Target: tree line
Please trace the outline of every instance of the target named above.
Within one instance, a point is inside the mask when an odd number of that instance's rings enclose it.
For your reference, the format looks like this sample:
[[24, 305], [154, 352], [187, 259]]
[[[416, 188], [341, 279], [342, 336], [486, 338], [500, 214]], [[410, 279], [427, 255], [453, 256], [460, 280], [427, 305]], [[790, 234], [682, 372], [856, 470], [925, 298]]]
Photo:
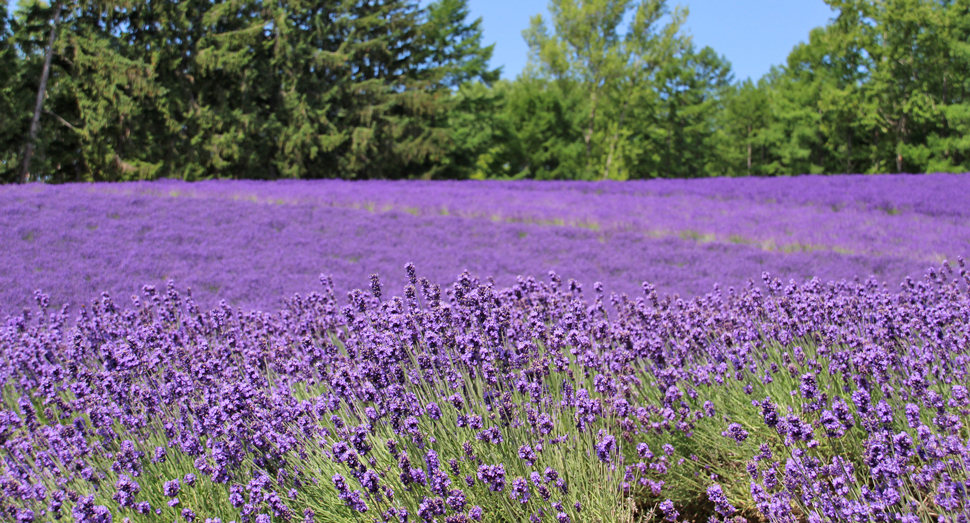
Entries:
[[527, 68], [513, 81], [499, 79], [500, 71], [489, 66], [493, 48], [482, 43], [482, 20], [470, 20], [467, 0], [436, 0], [424, 7], [411, 0], [189, 0], [174, 2], [139, 0], [25, 0], [12, 12], [6, 0], [0, 0], [0, 179], [7, 183], [31, 178], [51, 182], [172, 178], [454, 178], [616, 179], [799, 174], [970, 171], [970, 0], [828, 0], [833, 17], [792, 50], [786, 61], [758, 80], [734, 81], [729, 62], [709, 47], [698, 49], [684, 29], [689, 10], [660, 0], [551, 0], [548, 19], [537, 14], [524, 34], [530, 48]]

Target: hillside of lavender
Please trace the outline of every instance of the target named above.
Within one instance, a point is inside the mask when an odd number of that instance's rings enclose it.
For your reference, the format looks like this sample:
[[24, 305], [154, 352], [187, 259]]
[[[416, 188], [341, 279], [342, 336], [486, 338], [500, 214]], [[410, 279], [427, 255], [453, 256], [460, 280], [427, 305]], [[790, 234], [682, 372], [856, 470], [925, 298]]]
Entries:
[[766, 271], [783, 280], [874, 278], [895, 288], [907, 277], [920, 278], [926, 269], [965, 254], [970, 246], [970, 178], [960, 175], [902, 176], [810, 176], [781, 179], [716, 179], [607, 183], [529, 182], [345, 182], [341, 181], [148, 183], [7, 187], [0, 189], [0, 263], [0, 311], [15, 312], [32, 304], [32, 293], [41, 288], [56, 305], [83, 305], [104, 291], [125, 300], [147, 283], [161, 288], [170, 280], [191, 290], [196, 301], [208, 309], [223, 300], [233, 306], [274, 312], [289, 295], [319, 290], [319, 274], [331, 275], [338, 294], [365, 286], [374, 272], [398, 295], [405, 285], [403, 265], [412, 261], [430, 281], [445, 285], [465, 270], [502, 288], [514, 284], [518, 276], [541, 276], [551, 270], [589, 286], [599, 280], [609, 291], [636, 295], [645, 280], [662, 292], [693, 298], [711, 291], [714, 285], [741, 287]]
[[0, 391], [0, 520], [22, 523], [66, 521], [200, 523], [429, 522], [964, 522], [970, 514], [966, 485], [970, 460], [970, 276], [963, 260], [970, 244], [970, 179], [959, 174], [609, 183], [221, 182], [0, 187]]

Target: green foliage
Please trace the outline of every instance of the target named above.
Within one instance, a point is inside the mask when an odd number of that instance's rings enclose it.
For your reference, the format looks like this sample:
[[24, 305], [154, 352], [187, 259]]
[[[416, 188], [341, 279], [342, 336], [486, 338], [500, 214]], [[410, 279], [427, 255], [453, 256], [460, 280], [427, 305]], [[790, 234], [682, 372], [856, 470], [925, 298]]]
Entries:
[[[794, 47], [784, 67], [776, 68], [754, 86], [743, 87], [727, 97], [728, 110], [722, 118], [724, 157], [730, 167], [725, 174], [752, 174], [785, 175], [806, 173], [959, 172], [970, 171], [970, 158], [965, 140], [970, 82], [970, 56], [966, 42], [970, 36], [970, 3], [963, 1], [896, 0], [884, 2], [872, 0], [830, 1], [836, 16], [830, 25], [813, 30], [808, 42]], [[739, 161], [738, 151], [745, 149], [752, 144], [751, 168]], [[750, 109], [754, 101], [768, 111], [756, 113]]]
[[[786, 62], [757, 81], [733, 82], [729, 63], [710, 48], [697, 49], [682, 29], [689, 12], [660, 0], [551, 0], [549, 21], [537, 15], [524, 35], [530, 46], [529, 66], [515, 81], [498, 81], [499, 70], [488, 67], [494, 46], [482, 44], [482, 19], [470, 20], [468, 0], [436, 0], [423, 9], [413, 0], [354, 1], [306, 0], [278, 3], [255, 0], [152, 2], [144, 0], [65, 1], [31, 171], [50, 182], [176, 178], [464, 178], [615, 179], [712, 176], [783, 175], [809, 173], [970, 171], [970, 0], [828, 0], [834, 19], [792, 50]], [[16, 181], [40, 78], [53, 10], [38, 0], [24, 0], [12, 15], [0, 4], [0, 174], [1, 181]]]
[[7, 0], [0, 0], [0, 71], [5, 71], [0, 77], [0, 115], [4, 115], [0, 120], [0, 181], [12, 181], [16, 178], [19, 156], [18, 148], [21, 144], [20, 137], [26, 134], [27, 121], [25, 117], [24, 104], [27, 97], [19, 87], [22, 64], [11, 41], [10, 21]]
[[[487, 68], [492, 49], [481, 45], [481, 20], [467, 23], [467, 0], [439, 0], [423, 11], [414, 1], [353, 2], [312, 0], [278, 3], [257, 0], [161, 2], [122, 0], [103, 2], [76, 0], [65, 4], [62, 24], [54, 49], [54, 64], [45, 104], [35, 169], [48, 181], [150, 179], [165, 176], [187, 179], [313, 177], [393, 178], [426, 176], [454, 147], [446, 125], [456, 100], [451, 89], [469, 81], [494, 82], [499, 72]], [[0, 35], [0, 60], [17, 62], [9, 70], [23, 72], [4, 79], [0, 104], [28, 105], [36, 85], [50, 21], [50, 8], [36, 2], [22, 2], [10, 47], [6, 29]], [[5, 171], [16, 162], [23, 139], [19, 119], [0, 128]]]
[[515, 141], [506, 145], [497, 156], [505, 160], [511, 168], [509, 174], [540, 179], [582, 179], [585, 172], [585, 155], [582, 139], [582, 123], [579, 119], [584, 113], [584, 94], [572, 80], [551, 81], [526, 77], [519, 80], [509, 88], [506, 114], [514, 132]]
[[[677, 62], [692, 51], [689, 41], [678, 33], [687, 15], [686, 10], [668, 11], [665, 0], [554, 0], [550, 2], [553, 32], [549, 31], [541, 15], [533, 17], [531, 26], [524, 34], [530, 46], [530, 70], [525, 74], [557, 83], [556, 90], [573, 94], [581, 93], [582, 105], [576, 109], [584, 151], [584, 165], [574, 166], [565, 177], [585, 179], [626, 178], [642, 174], [636, 167], [644, 148], [630, 142], [631, 136], [644, 137], [643, 129], [633, 130], [630, 124], [629, 113], [645, 108], [655, 116], [663, 98], [662, 85], [673, 76]], [[629, 13], [633, 15], [628, 27], [620, 28]], [[664, 26], [659, 25], [661, 19], [669, 14], [671, 20]], [[665, 108], [670, 109], [678, 103], [672, 100]]]
[[[550, 5], [552, 28], [538, 15], [525, 35], [531, 47], [530, 66], [510, 92], [527, 92], [533, 103], [503, 106], [520, 143], [496, 142], [497, 156], [514, 156], [516, 150], [556, 152], [552, 168], [516, 170], [529, 176], [571, 179], [769, 175], [815, 173], [968, 171], [970, 68], [970, 5], [969, 1], [933, 2], [926, 0], [830, 0], [835, 16], [829, 25], [812, 30], [807, 43], [796, 45], [785, 64], [756, 82], [748, 80], [731, 85], [730, 65], [709, 48], [698, 51], [679, 30], [687, 11], [668, 11], [663, 1], [553, 0]], [[619, 25], [630, 12], [636, 15], [624, 32]], [[506, 172], [492, 168], [492, 176], [507, 176]], [[670, 15], [666, 26], [658, 24], [664, 14]], [[536, 103], [546, 97], [556, 98], [555, 102]], [[557, 122], [543, 130], [543, 122]]]
[[422, 56], [426, 70], [439, 77], [437, 81], [451, 88], [456, 88], [469, 82], [480, 81], [490, 86], [499, 79], [501, 69], [490, 70], [489, 64], [494, 48], [494, 44], [482, 48], [481, 42], [483, 31], [481, 17], [468, 24], [467, 19], [469, 15], [468, 0], [436, 0], [427, 7], [427, 21], [421, 26], [420, 45], [418, 49]]

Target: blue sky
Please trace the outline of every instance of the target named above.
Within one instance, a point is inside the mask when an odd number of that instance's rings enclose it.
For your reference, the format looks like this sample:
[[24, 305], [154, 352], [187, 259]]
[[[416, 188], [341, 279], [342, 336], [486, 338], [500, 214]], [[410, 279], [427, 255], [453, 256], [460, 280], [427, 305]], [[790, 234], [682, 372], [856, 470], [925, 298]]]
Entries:
[[[668, 0], [668, 6], [687, 5], [690, 11], [686, 26], [698, 48], [708, 45], [731, 62], [736, 79], [752, 78], [756, 80], [769, 71], [771, 65], [783, 64], [789, 52], [797, 43], [806, 41], [811, 28], [825, 25], [834, 13], [822, 0], [679, 0]], [[523, 68], [527, 59], [527, 47], [521, 34], [528, 26], [531, 15], [542, 13], [547, 17], [548, 0], [469, 0], [473, 18], [482, 17], [485, 43], [496, 43], [492, 66], [504, 66], [503, 77], [513, 79]]]

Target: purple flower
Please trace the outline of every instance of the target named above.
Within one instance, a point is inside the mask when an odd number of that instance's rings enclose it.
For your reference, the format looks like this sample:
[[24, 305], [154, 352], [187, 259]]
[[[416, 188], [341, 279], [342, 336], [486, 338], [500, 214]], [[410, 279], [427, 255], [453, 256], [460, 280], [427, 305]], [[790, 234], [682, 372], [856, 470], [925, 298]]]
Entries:
[[349, 491], [345, 479], [340, 474], [336, 474], [332, 477], [332, 481], [336, 490], [340, 496], [346, 495]]
[[639, 443], [636, 448], [638, 456], [642, 459], [647, 460], [652, 459], [654, 456], [652, 452], [651, 452], [647, 443]]
[[602, 429], [599, 432], [599, 438], [595, 446], [596, 453], [599, 460], [603, 462], [611, 462], [611, 456], [616, 450], [616, 441], [614, 437], [606, 433]]
[[970, 406], [970, 393], [966, 387], [961, 385], [955, 385], [951, 388], [950, 397], [948, 404], [951, 407], [966, 407]]
[[431, 498], [423, 497], [419, 505], [418, 512], [419, 517], [424, 521], [429, 523], [433, 520], [435, 516], [444, 515], [446, 511], [445, 505], [440, 497]]
[[814, 399], [818, 393], [817, 383], [815, 374], [810, 373], [806, 373], [800, 376], [800, 391], [803, 397], [807, 399]]
[[480, 432], [476, 435], [476, 439], [480, 441], [484, 441], [493, 444], [498, 444], [504, 441], [501, 431], [498, 427], [491, 427]]
[[826, 436], [830, 438], [838, 438], [843, 436], [845, 432], [845, 429], [836, 415], [831, 411], [827, 410], [823, 410], [819, 420], [826, 433]]
[[667, 499], [658, 506], [664, 514], [666, 521], [675, 522], [679, 514], [671, 500]]
[[715, 510], [723, 516], [728, 516], [732, 514], [736, 511], [735, 507], [729, 503], [726, 497], [723, 493], [721, 486], [715, 483], [708, 487], [707, 492], [709, 500], [715, 504]]
[[175, 479], [170, 481], [166, 481], [163, 485], [163, 492], [165, 496], [170, 497], [174, 497], [178, 495], [180, 491], [180, 483], [178, 479]]
[[241, 507], [245, 503], [244, 499], [242, 495], [243, 489], [241, 485], [231, 485], [230, 488], [229, 502], [233, 507], [237, 508]]
[[707, 417], [714, 417], [715, 413], [715, 409], [714, 404], [710, 401], [705, 401], [703, 405], [703, 409]]
[[516, 500], [523, 504], [527, 503], [530, 498], [530, 491], [527, 480], [524, 478], [519, 477], [514, 479], [512, 483], [512, 487], [509, 496], [512, 500]]
[[922, 423], [920, 417], [920, 407], [913, 403], [907, 403], [905, 406], [905, 413], [909, 428], [915, 429], [919, 427]]
[[[369, 470], [360, 475], [359, 480], [361, 484], [366, 490], [372, 494], [378, 492], [379, 488], [379, 477], [373, 470]], [[296, 498], [296, 491], [293, 489], [291, 498]]]
[[871, 401], [869, 393], [864, 390], [860, 389], [853, 392], [851, 396], [853, 402], [856, 406], [859, 413], [863, 414], [867, 414], [871, 407]]
[[122, 507], [134, 507], [134, 496], [140, 492], [140, 485], [130, 477], [124, 474], [121, 474], [116, 484], [117, 493], [112, 497]]
[[518, 450], [518, 457], [526, 462], [530, 467], [534, 463], [537, 458], [536, 455], [531, 446], [525, 444], [520, 446]]
[[446, 504], [453, 510], [457, 512], [462, 511], [465, 505], [466, 501], [465, 495], [462, 490], [456, 489], [452, 489], [449, 493], [446, 499]]
[[546, 482], [553, 482], [558, 478], [558, 474], [556, 470], [550, 467], [546, 467], [543, 475]]
[[505, 486], [505, 469], [503, 464], [493, 465], [486, 465], [484, 464], [479, 466], [477, 476], [479, 480], [488, 485], [489, 490], [495, 492], [501, 492]]
[[756, 406], [760, 406], [762, 416], [766, 425], [770, 428], [775, 428], [779, 423], [779, 416], [775, 405], [771, 402], [770, 398], [767, 398], [760, 402], [755, 402]]
[[730, 438], [737, 442], [739, 444], [746, 440], [749, 434], [740, 424], [736, 423], [731, 423], [729, 426], [727, 431], [722, 432], [722, 436]]

